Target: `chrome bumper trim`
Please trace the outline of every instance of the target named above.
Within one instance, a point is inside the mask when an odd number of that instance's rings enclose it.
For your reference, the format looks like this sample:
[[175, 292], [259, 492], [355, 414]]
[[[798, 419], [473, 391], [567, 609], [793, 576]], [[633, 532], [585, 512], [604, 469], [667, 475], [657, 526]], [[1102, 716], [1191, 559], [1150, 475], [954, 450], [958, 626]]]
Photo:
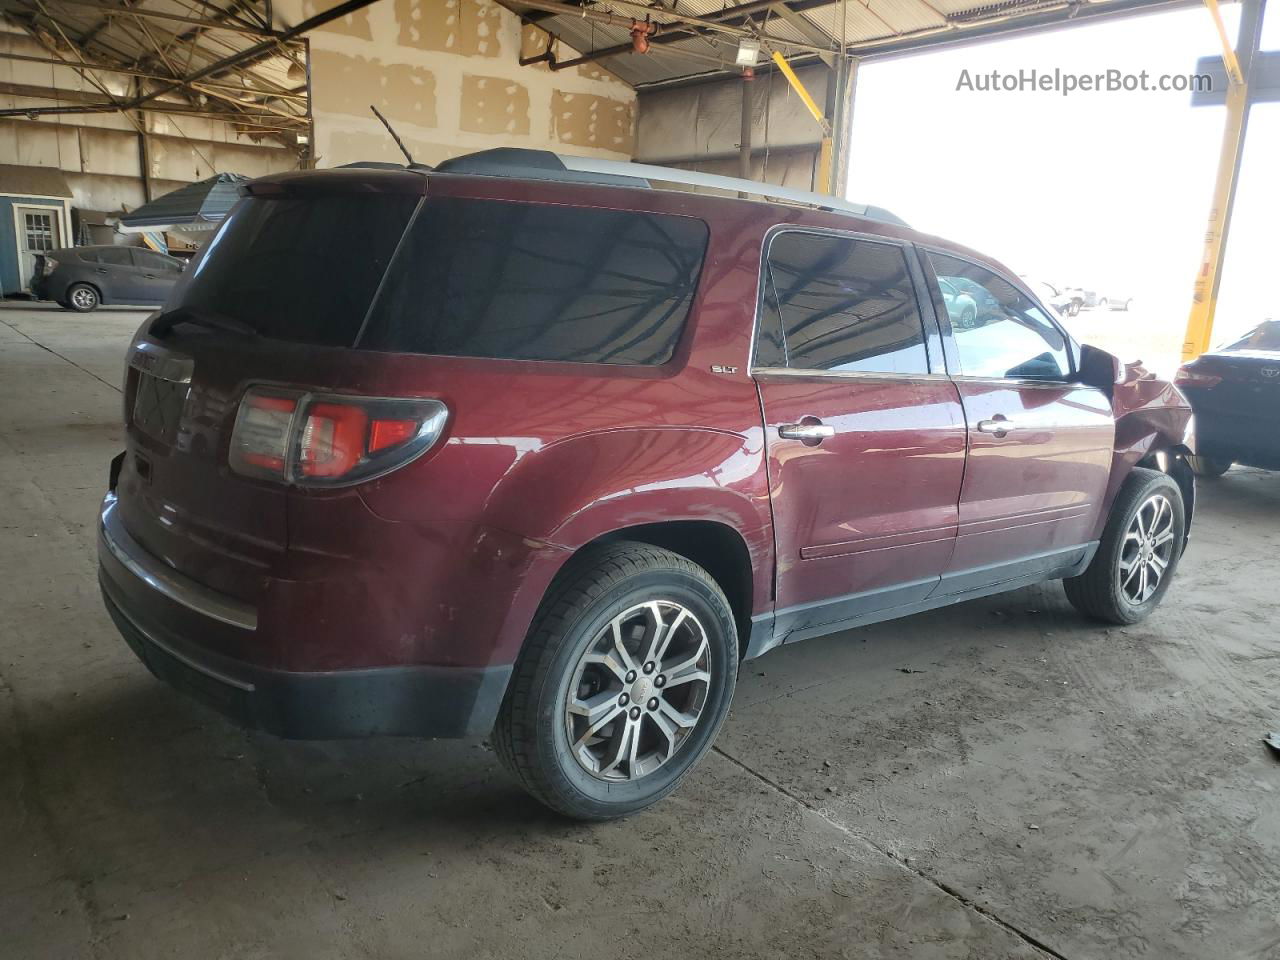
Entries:
[[251, 631], [257, 628], [257, 613], [254, 607], [219, 593], [182, 575], [145, 550], [126, 531], [117, 511], [117, 496], [109, 492], [101, 505], [99, 551], [105, 550], [131, 573], [164, 596], [196, 612], [228, 625]]

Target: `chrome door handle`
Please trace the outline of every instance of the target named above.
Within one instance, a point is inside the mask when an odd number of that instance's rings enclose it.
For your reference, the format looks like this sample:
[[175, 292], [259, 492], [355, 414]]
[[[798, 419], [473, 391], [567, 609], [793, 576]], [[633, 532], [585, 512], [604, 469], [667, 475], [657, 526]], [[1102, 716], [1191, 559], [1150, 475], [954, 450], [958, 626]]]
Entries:
[[1015, 424], [1002, 416], [998, 416], [993, 419], [979, 421], [976, 427], [979, 432], [990, 434], [998, 438], [1002, 438], [1015, 429]]
[[835, 428], [821, 423], [791, 423], [778, 426], [778, 433], [781, 438], [799, 440], [809, 442], [819, 442], [835, 435]]

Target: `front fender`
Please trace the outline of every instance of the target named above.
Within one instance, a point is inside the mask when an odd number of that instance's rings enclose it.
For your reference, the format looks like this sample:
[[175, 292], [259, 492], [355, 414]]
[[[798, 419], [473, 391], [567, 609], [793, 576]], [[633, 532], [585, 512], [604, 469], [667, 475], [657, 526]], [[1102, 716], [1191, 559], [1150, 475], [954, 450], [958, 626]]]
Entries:
[[1190, 405], [1172, 383], [1155, 377], [1138, 363], [1125, 365], [1123, 378], [1114, 385], [1111, 401], [1115, 420], [1115, 437], [1112, 464], [1104, 503], [1095, 532], [1095, 539], [1101, 536], [1116, 495], [1133, 467], [1150, 455], [1159, 451], [1178, 453], [1193, 453], [1190, 429], [1192, 414]]

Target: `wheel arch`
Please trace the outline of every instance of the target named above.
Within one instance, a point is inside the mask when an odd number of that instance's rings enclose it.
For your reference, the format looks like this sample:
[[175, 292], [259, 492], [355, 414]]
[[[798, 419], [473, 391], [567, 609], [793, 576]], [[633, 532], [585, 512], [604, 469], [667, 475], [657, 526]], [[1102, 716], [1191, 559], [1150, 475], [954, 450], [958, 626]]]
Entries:
[[669, 550], [701, 566], [723, 590], [733, 612], [739, 635], [739, 656], [744, 656], [751, 628], [754, 597], [754, 570], [748, 545], [741, 533], [730, 525], [719, 521], [690, 519], [686, 520], [668, 520], [623, 527], [600, 535], [577, 549], [567, 563], [587, 549], [608, 543], [627, 541], [641, 542]]
[[1187, 459], [1193, 453], [1186, 445], [1181, 443], [1157, 446], [1134, 465], [1157, 470], [1170, 476], [1177, 484], [1181, 492], [1184, 506], [1184, 524], [1183, 551], [1189, 541], [1196, 499], [1196, 490], [1194, 473]]

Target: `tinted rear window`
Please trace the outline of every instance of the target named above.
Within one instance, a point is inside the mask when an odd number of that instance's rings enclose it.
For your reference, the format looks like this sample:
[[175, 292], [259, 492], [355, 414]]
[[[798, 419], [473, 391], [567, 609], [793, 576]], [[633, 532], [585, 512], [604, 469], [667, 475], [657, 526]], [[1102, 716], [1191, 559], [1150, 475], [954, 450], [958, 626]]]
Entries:
[[1261, 324], [1243, 338], [1231, 344], [1224, 349], [1229, 351], [1244, 350], [1280, 351], [1280, 321], [1269, 321]]
[[237, 204], [196, 265], [183, 275], [169, 309], [185, 307], [230, 318], [252, 326], [263, 337], [319, 345], [352, 346], [374, 295], [419, 198], [407, 195], [367, 194], [320, 195], [246, 198]]
[[412, 226], [359, 344], [362, 348], [449, 356], [623, 364], [660, 364], [671, 358], [690, 310], [707, 245], [708, 231], [703, 221], [672, 215], [444, 197], [428, 199]]

